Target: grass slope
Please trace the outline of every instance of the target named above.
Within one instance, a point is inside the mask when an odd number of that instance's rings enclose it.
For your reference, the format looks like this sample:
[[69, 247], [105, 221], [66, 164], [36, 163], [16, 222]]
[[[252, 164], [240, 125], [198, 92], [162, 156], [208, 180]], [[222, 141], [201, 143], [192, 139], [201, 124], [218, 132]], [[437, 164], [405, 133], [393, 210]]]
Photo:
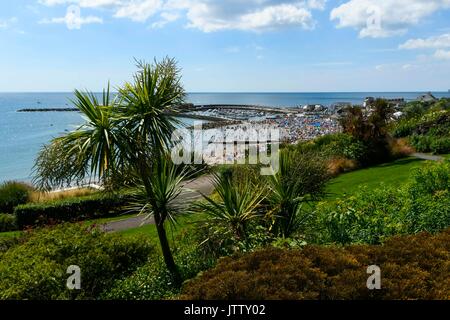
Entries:
[[387, 185], [395, 185], [403, 183], [407, 181], [412, 169], [419, 167], [425, 162], [423, 160], [412, 157], [408, 157], [391, 162], [364, 169], [359, 170], [341, 175], [331, 181], [327, 189], [328, 196], [327, 199], [334, 199], [339, 198], [345, 195], [351, 194], [358, 190], [361, 186], [365, 186], [371, 189], [378, 188], [380, 184]]

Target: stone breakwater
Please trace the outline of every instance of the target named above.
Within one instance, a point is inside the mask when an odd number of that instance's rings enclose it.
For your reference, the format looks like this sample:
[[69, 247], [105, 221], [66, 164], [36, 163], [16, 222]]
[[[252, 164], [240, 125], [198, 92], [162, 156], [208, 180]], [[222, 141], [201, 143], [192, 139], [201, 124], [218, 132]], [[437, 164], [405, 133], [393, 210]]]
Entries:
[[18, 112], [79, 112], [79, 109], [75, 108], [23, 108], [25, 109], [20, 109], [16, 111]]

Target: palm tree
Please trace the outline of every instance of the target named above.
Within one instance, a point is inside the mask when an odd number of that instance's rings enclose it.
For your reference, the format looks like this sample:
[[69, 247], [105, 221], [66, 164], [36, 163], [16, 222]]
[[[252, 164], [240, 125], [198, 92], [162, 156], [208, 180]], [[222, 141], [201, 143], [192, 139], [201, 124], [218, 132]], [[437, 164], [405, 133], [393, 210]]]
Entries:
[[130, 207], [130, 212], [139, 212], [139, 214], [144, 214], [149, 218], [154, 218], [161, 247], [165, 263], [173, 275], [176, 283], [181, 284], [181, 278], [171, 252], [165, 228], [165, 220], [175, 224], [177, 217], [185, 208], [182, 202], [178, 198], [183, 189], [182, 182], [189, 176], [187, 167], [179, 169], [173, 162], [169, 160], [167, 154], [160, 154], [154, 158], [148, 174], [145, 178], [147, 183], [134, 189], [131, 196], [134, 200]]
[[[185, 175], [167, 164], [166, 152], [170, 146], [170, 138], [177, 122], [174, 117], [169, 115], [175, 113], [175, 107], [184, 101], [185, 92], [181, 84], [180, 71], [173, 59], [166, 58], [161, 61], [150, 64], [141, 61], [137, 62], [138, 71], [134, 76], [132, 83], [127, 83], [118, 90], [118, 95], [111, 101], [108, 88], [104, 93], [103, 104], [99, 104], [94, 94], [76, 92], [74, 104], [87, 119], [87, 123], [76, 130], [60, 138], [54, 139], [49, 146], [44, 147], [39, 155], [36, 165], [36, 183], [43, 187], [57, 186], [71, 181], [94, 177], [101, 179], [117, 176], [119, 169], [125, 168], [137, 176], [146, 196], [146, 204], [151, 206], [165, 262], [177, 283], [182, 281], [169, 246], [165, 229], [165, 221], [172, 217], [168, 205], [178, 193], [173, 191]], [[172, 192], [167, 195], [168, 187], [172, 188]], [[74, 163], [71, 169], [67, 163]], [[163, 170], [158, 178], [158, 170]]]
[[113, 117], [116, 106], [115, 100], [111, 97], [109, 83], [107, 89], [103, 91], [101, 104], [94, 93], [75, 90], [75, 98], [72, 102], [82, 114], [86, 122], [75, 130], [64, 136], [53, 139], [50, 145], [44, 147], [39, 154], [36, 162], [34, 183], [39, 187], [46, 190], [56, 187], [61, 187], [65, 184], [72, 184], [74, 180], [83, 181], [87, 177], [97, 177], [105, 184], [115, 171], [118, 164], [116, 157], [119, 150], [117, 146], [117, 135], [118, 131], [117, 122]]
[[217, 195], [217, 199], [203, 195], [205, 201], [196, 203], [193, 210], [207, 214], [210, 218], [208, 222], [226, 226], [232, 235], [239, 240], [243, 240], [246, 236], [246, 230], [249, 222], [261, 216], [258, 211], [264, 198], [265, 193], [264, 189], [247, 182], [233, 183], [230, 175], [222, 175], [214, 174], [214, 185]]
[[267, 177], [270, 191], [267, 198], [270, 208], [267, 213], [267, 218], [272, 220], [271, 230], [276, 234], [283, 237], [288, 237], [305, 226], [311, 216], [311, 211], [304, 207], [305, 204], [318, 199], [323, 195], [326, 182], [329, 178], [324, 162], [316, 156], [307, 153], [303, 154], [288, 150], [284, 150], [279, 152], [279, 170], [273, 175]]

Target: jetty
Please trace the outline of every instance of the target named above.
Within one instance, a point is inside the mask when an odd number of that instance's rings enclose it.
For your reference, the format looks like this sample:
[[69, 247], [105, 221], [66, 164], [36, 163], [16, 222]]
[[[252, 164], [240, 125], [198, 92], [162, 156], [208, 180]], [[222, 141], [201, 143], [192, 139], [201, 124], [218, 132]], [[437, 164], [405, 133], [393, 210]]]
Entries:
[[298, 111], [294, 109], [296, 108], [284, 107], [276, 108], [267, 106], [255, 105], [228, 104], [209, 104], [205, 105], [197, 105], [189, 111], [198, 111], [216, 109], [223, 109], [244, 110], [249, 111], [264, 112], [284, 114], [296, 113]]
[[79, 109], [75, 108], [23, 108], [25, 109], [20, 109], [16, 111], [18, 112], [79, 112]]

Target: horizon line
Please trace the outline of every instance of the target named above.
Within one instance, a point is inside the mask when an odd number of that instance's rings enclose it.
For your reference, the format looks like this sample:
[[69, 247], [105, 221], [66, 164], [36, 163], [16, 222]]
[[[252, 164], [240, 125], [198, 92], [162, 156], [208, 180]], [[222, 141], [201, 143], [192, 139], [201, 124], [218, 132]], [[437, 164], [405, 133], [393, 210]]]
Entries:
[[[408, 91], [410, 90], [402, 91], [404, 90], [396, 91], [338, 91], [186, 91], [187, 94], [298, 94], [321, 93], [420, 93], [424, 92], [439, 93], [450, 93], [450, 88], [448, 91], [434, 90], [416, 90]], [[75, 91], [0, 91], [0, 94], [18, 94], [20, 93], [25, 94], [48, 93], [46, 94], [57, 93], [68, 93], [72, 94]], [[102, 93], [101, 89], [100, 91], [87, 91], [94, 93]], [[111, 93], [117, 93], [117, 91], [111, 91]]]

